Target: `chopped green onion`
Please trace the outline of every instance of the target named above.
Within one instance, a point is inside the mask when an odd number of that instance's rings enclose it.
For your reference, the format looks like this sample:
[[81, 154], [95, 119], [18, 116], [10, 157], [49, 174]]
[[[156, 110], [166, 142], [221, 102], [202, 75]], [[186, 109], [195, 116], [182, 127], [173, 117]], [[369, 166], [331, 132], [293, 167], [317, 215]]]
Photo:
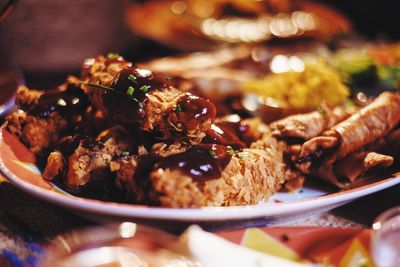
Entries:
[[130, 152], [129, 154], [129, 151], [124, 151], [120, 154], [123, 156], [129, 156]]
[[139, 102], [138, 105], [140, 109], [143, 109], [144, 106], [142, 102]]
[[210, 156], [215, 157], [216, 156], [216, 152], [214, 150], [210, 149], [209, 152]]
[[226, 152], [228, 155], [233, 156], [235, 152], [232, 147], [228, 147], [228, 150]]
[[134, 87], [130, 86], [129, 86], [127, 90], [127, 95], [132, 96], [135, 90]]
[[82, 84], [92, 87], [94, 87], [106, 90], [115, 91], [116, 91], [116, 90], [110, 87], [98, 84], [89, 83], [83, 82], [79, 82]]
[[175, 112], [181, 112], [182, 110], [182, 108], [180, 104], [177, 104], [174, 109]]
[[140, 90], [144, 93], [146, 93], [150, 87], [151, 86], [146, 85], [142, 85], [144, 86], [140, 87]]
[[247, 151], [243, 151], [236, 154], [240, 157], [239, 158], [249, 157], [250, 153]]
[[164, 79], [167, 81], [171, 81], [173, 78], [169, 76]]
[[132, 75], [129, 75], [128, 78], [128, 80], [132, 82], [136, 82], [136, 77]]

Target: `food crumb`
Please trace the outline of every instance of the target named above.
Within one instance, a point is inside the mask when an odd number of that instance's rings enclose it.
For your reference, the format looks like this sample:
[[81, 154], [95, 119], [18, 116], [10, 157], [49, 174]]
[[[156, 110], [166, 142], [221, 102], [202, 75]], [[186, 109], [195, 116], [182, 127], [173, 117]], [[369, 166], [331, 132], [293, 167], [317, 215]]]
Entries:
[[283, 234], [281, 237], [282, 240], [286, 242], [289, 241], [289, 236], [287, 234]]

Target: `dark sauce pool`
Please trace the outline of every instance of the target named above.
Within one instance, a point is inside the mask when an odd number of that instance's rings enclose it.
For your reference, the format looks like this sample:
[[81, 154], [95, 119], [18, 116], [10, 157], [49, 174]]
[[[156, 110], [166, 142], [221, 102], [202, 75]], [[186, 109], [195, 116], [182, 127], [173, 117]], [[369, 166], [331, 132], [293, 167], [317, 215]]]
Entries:
[[198, 181], [203, 181], [220, 178], [222, 172], [230, 162], [231, 156], [228, 152], [228, 147], [214, 144], [201, 144], [191, 148], [187, 151], [183, 153], [177, 154], [161, 159], [157, 166], [166, 169], [172, 169], [181, 170], [182, 172]]
[[243, 125], [239, 122], [231, 122], [227, 121], [225, 122], [221, 122], [213, 124], [207, 132], [207, 136], [203, 142], [208, 143], [214, 143], [227, 146], [230, 146], [235, 149], [239, 149], [247, 147], [252, 140], [246, 140], [244, 134], [249, 130], [249, 126]]
[[140, 122], [144, 118], [145, 114], [143, 108], [148, 100], [147, 93], [153, 90], [158, 89], [168, 88], [166, 82], [154, 77], [150, 71], [143, 69], [127, 66], [129, 67], [124, 68], [114, 80], [110, 86], [114, 91], [105, 91], [102, 96], [106, 108], [113, 113], [114, 117], [125, 122], [132, 123]]
[[38, 103], [33, 109], [29, 111], [30, 114], [36, 116], [43, 118], [48, 118], [52, 112], [58, 111], [62, 116], [66, 118], [70, 118], [76, 115], [79, 115], [84, 113], [89, 104], [88, 98], [82, 90], [72, 85], [68, 85], [68, 87], [64, 91], [54, 90], [50, 90], [41, 95], [38, 101]]

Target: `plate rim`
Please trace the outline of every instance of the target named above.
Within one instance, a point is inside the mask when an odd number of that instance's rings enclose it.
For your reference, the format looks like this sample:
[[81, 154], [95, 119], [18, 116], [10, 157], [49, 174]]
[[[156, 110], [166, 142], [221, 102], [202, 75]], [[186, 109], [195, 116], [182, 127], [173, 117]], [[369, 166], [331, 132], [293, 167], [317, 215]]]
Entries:
[[[356, 199], [385, 189], [400, 183], [400, 174], [397, 173], [393, 176], [368, 184], [359, 187], [315, 197], [304, 199], [278, 203], [262, 203], [255, 205], [224, 207], [180, 208], [154, 207], [142, 205], [112, 202], [84, 198], [60, 193], [44, 189], [21, 179], [7, 168], [4, 163], [3, 159], [0, 154], [0, 173], [9, 181], [24, 192], [54, 204], [68, 208], [92, 213], [100, 215], [129, 218], [166, 220], [171, 221], [197, 221], [206, 222], [226, 220], [239, 220], [259, 218], [272, 218], [277, 216], [292, 215], [308, 211], [325, 208], [330, 206], [335, 207], [342, 205]], [[3, 132], [5, 130], [5, 123], [0, 128], [0, 146], [5, 145], [3, 137]]]

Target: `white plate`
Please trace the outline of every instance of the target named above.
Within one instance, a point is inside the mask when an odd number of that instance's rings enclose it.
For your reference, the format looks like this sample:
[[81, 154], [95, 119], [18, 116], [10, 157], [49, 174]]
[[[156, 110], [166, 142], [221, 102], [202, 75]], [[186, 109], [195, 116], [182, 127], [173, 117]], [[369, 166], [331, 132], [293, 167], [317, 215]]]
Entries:
[[166, 208], [141, 205], [114, 203], [76, 197], [61, 191], [53, 185], [45, 181], [41, 178], [39, 170], [34, 163], [35, 158], [18, 139], [3, 128], [0, 132], [0, 171], [13, 184], [27, 193], [52, 203], [74, 210], [77, 214], [113, 218], [119, 220], [133, 219], [147, 221], [196, 222], [219, 222], [228, 220], [233, 221], [265, 220], [273, 224], [278, 224], [293, 218], [302, 218], [315, 213], [329, 210], [366, 195], [382, 190], [400, 183], [399, 173], [385, 179], [378, 179], [368, 183], [348, 190], [336, 191], [333, 188], [313, 185], [307, 185], [301, 190], [295, 193], [276, 193], [268, 202], [250, 206], [221, 207], [209, 208]]

